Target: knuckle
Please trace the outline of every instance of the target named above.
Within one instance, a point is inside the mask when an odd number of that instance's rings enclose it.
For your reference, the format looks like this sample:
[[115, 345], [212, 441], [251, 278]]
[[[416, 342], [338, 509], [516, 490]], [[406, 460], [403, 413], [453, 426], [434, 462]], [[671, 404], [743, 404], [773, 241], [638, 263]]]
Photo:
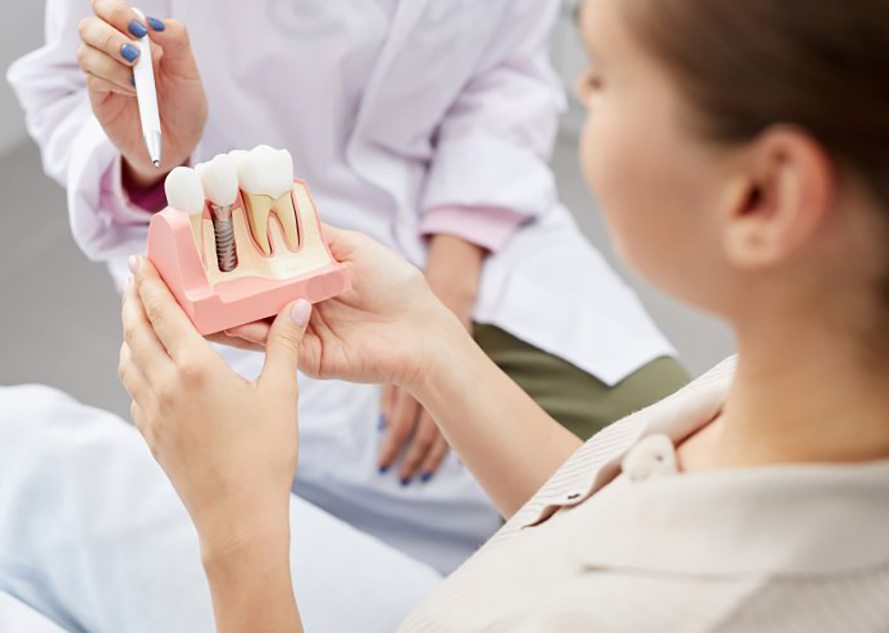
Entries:
[[114, 31], [109, 29], [108, 32], [104, 33], [101, 39], [100, 49], [101, 48], [106, 51], [114, 51], [117, 47], [117, 37]]
[[162, 320], [165, 315], [164, 305], [155, 297], [151, 297], [144, 300], [143, 305], [146, 315], [151, 322], [156, 322]]
[[411, 428], [406, 424], [401, 424], [394, 427], [391, 431], [394, 442], [395, 441], [400, 445], [404, 443], [407, 440], [411, 433]]
[[167, 29], [175, 33], [186, 43], [189, 41], [189, 32], [187, 26], [183, 21], [173, 18], [167, 20]]
[[433, 437], [418, 436], [414, 439], [414, 448], [417, 454], [418, 458], [422, 455], [424, 455], [429, 452], [433, 444]]
[[85, 17], [79, 21], [77, 28], [78, 35], [80, 36], [81, 40], [86, 40], [89, 34], [92, 23], [93, 18], [89, 17]]
[[426, 423], [421, 425], [417, 435], [419, 440], [428, 445], [432, 444], [438, 436], [437, 429], [434, 425]]
[[156, 398], [158, 406], [161, 411], [167, 411], [174, 406], [178, 395], [178, 389], [175, 381], [167, 379], [161, 382], [156, 389]]
[[176, 361], [177, 372], [184, 383], [190, 386], [195, 386], [203, 383], [205, 376], [205, 371], [203, 365], [192, 356], [187, 356], [181, 358]]
[[123, 334], [124, 344], [131, 348], [134, 345], [136, 336], [134, 328], [126, 321], [123, 326]]
[[420, 464], [420, 460], [419, 455], [410, 455], [405, 458], [403, 465], [403, 470], [406, 472], [411, 473], [415, 471]]
[[290, 330], [279, 333], [279, 345], [286, 349], [298, 350], [301, 343], [301, 336], [296, 332]]

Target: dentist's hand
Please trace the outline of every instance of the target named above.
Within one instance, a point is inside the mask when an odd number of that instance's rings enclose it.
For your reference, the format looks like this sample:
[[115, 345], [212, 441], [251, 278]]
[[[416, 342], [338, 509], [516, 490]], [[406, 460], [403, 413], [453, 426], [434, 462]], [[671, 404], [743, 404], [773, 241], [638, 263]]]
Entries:
[[311, 311], [309, 303], [300, 301], [280, 314], [269, 331], [265, 364], [259, 379], [252, 383], [235, 374], [194, 328], [148, 260], [134, 260], [139, 263], [135, 278], [124, 291], [122, 317], [125, 342], [120, 351], [119, 377], [132, 398], [131, 415], [155, 457], [173, 483], [197, 529], [206, 561], [256, 539], [289, 539], [288, 516], [291, 484], [297, 462], [297, 370], [300, 346]]
[[[207, 101], [199, 72], [192, 52], [186, 27], [176, 19], [160, 20], [149, 16], [144, 22], [122, 0], [92, 0], [93, 15], [80, 22], [79, 33], [82, 43], [77, 54], [77, 61], [84, 74], [93, 112], [108, 136], [124, 157], [125, 174], [136, 187], [145, 188], [157, 183], [173, 168], [186, 162], [201, 138], [207, 117]], [[162, 165], [157, 169], [150, 162], [142, 135], [138, 106], [132, 81], [132, 68], [138, 57], [137, 39], [150, 37], [163, 136]]]

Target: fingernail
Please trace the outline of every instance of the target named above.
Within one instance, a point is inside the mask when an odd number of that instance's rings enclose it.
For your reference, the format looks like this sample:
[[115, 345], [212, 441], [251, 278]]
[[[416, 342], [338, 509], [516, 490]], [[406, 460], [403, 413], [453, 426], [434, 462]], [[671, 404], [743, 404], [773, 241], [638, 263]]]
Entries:
[[402, 487], [407, 487], [411, 482], [411, 478], [407, 477], [403, 478], [402, 478], [400, 482]]
[[311, 303], [310, 303], [304, 299], [300, 299], [292, 306], [290, 314], [291, 318], [295, 323], [301, 327], [306, 326], [310, 318], [312, 307]]
[[139, 257], [135, 255], [131, 255], [128, 259], [128, 266], [130, 271], [134, 274], [138, 273], [139, 265]]
[[421, 481], [424, 483], [430, 481], [433, 475], [431, 472], [423, 472], [421, 476]]
[[386, 429], [385, 416], [381, 415], [378, 422], [378, 430], [382, 431]]
[[148, 32], [146, 27], [142, 23], [137, 20], [134, 20], [129, 23], [128, 28], [129, 32], [135, 37], [140, 39], [145, 36], [146, 36]]
[[379, 467], [379, 473], [382, 475], [387, 473], [389, 469], [389, 466], [383, 465]]
[[131, 44], [124, 44], [121, 49], [121, 56], [129, 62], [133, 62], [140, 54], [140, 50]]
[[166, 27], [163, 21], [157, 18], [153, 17], [147, 17], [146, 20], [151, 29], [159, 32], [164, 31]]

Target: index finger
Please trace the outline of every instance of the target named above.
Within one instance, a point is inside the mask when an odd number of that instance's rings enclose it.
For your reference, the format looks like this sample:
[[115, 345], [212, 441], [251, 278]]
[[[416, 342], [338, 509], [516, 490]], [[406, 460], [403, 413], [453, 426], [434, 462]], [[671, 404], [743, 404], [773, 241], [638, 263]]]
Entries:
[[148, 34], [147, 24], [135, 12], [131, 7], [121, 0], [92, 0], [91, 5], [94, 13], [100, 18], [121, 32], [140, 39]]
[[139, 258], [134, 283], [145, 313], [157, 337], [173, 359], [181, 359], [188, 356], [192, 356], [195, 349], [210, 348], [197, 331], [154, 268], [150, 261], [144, 258]]

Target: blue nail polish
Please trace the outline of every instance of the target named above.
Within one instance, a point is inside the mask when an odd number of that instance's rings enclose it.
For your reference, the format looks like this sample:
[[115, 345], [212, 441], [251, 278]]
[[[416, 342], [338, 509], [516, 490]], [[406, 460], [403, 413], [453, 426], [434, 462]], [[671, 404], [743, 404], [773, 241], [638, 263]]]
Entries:
[[379, 473], [382, 475], [387, 473], [389, 469], [389, 467], [384, 465], [379, 467]]
[[379, 418], [378, 425], [378, 430], [382, 431], [386, 429], [386, 425], [384, 416], [381, 415]]
[[424, 472], [421, 476], [421, 481], [425, 483], [431, 480], [431, 479], [433, 475], [431, 472]]
[[151, 29], [158, 32], [164, 31], [166, 27], [164, 22], [158, 18], [152, 17], [147, 17], [146, 20]]
[[140, 22], [136, 20], [129, 23], [128, 28], [129, 32], [135, 37], [140, 39], [146, 36], [148, 32], [147, 28]]
[[140, 54], [139, 49], [134, 46], [130, 44], [125, 44], [121, 49], [121, 56], [129, 62], [133, 62]]
[[404, 487], [408, 486], [411, 482], [411, 478], [408, 477], [406, 478], [401, 479], [401, 486]]

